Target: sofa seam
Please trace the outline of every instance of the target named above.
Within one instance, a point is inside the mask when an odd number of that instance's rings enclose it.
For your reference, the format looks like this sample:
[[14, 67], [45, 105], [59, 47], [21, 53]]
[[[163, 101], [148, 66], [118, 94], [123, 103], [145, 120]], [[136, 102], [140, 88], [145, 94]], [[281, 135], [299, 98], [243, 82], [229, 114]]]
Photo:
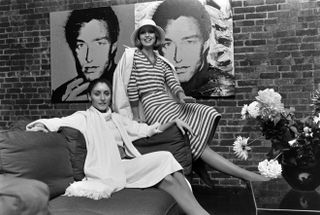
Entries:
[[176, 205], [177, 207], [177, 202], [176, 201], [172, 203], [170, 207], [169, 206], [165, 212], [165, 215], [169, 215], [169, 213]]
[[4, 172], [3, 162], [2, 157], [2, 150], [0, 150], [0, 174], [3, 174]]

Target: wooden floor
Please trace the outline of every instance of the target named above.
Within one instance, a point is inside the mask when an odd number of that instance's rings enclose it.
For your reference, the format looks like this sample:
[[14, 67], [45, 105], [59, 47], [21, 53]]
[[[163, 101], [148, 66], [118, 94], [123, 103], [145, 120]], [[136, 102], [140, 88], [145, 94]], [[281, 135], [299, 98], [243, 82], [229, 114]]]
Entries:
[[243, 187], [216, 187], [212, 189], [204, 186], [193, 186], [193, 190], [196, 197], [200, 203], [210, 214], [219, 215], [248, 215], [255, 214], [255, 212], [252, 198], [249, 190]]

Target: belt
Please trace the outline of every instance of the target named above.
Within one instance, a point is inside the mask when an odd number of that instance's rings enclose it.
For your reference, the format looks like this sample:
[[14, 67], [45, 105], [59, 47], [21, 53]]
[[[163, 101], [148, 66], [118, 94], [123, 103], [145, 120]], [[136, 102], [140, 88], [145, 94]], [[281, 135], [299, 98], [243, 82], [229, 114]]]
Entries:
[[147, 96], [148, 96], [155, 93], [160, 92], [165, 92], [162, 90], [152, 90], [154, 91], [150, 91], [143, 93], [140, 94], [141, 98]]

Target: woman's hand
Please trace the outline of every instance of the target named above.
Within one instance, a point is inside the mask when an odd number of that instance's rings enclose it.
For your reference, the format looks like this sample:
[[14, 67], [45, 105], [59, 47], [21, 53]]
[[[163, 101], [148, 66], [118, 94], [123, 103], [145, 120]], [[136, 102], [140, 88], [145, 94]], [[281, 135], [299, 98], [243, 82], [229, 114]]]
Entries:
[[160, 131], [164, 131], [164, 130], [168, 129], [175, 124], [182, 133], [184, 135], [187, 133], [185, 132], [190, 132], [191, 135], [194, 135], [192, 128], [186, 123], [180, 119], [177, 118], [177, 119], [171, 121], [167, 123], [160, 125], [160, 127], [158, 128]]
[[131, 118], [135, 121], [140, 122], [138, 123], [143, 122], [141, 119], [139, 112], [138, 106], [131, 105], [132, 115], [133, 113], [133, 118]]
[[136, 117], [134, 116], [132, 120], [137, 122], [140, 123], [144, 123], [146, 122], [138, 117]]
[[183, 99], [184, 103], [196, 103], [196, 99], [190, 96], [185, 96]]
[[184, 136], [186, 132], [191, 132], [189, 133], [193, 135], [193, 131], [191, 127], [186, 123], [183, 121], [179, 119], [175, 119], [174, 121], [176, 125], [182, 133]]
[[179, 103], [183, 104], [188, 103], [195, 103], [196, 101], [196, 99], [190, 96], [186, 96], [183, 92], [179, 92], [178, 97]]
[[43, 123], [35, 123], [32, 127], [28, 127], [28, 130], [26, 131], [38, 131], [45, 132], [45, 133], [49, 132], [49, 131]]

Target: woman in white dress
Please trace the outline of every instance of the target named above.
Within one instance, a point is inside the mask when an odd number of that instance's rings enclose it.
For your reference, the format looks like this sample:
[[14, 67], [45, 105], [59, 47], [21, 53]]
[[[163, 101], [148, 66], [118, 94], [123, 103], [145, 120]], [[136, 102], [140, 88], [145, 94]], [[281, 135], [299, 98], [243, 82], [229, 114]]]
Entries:
[[[87, 149], [87, 156], [85, 162], [84, 170], [86, 177], [81, 181], [75, 182], [68, 187], [65, 194], [68, 196], [82, 196], [94, 199], [108, 198], [113, 193], [125, 188], [143, 188], [156, 186], [172, 195], [186, 214], [193, 214], [195, 215], [208, 214], [196, 200], [190, 188], [190, 186], [181, 172], [182, 168], [180, 164], [176, 161], [171, 153], [162, 151], [141, 155], [132, 144], [132, 141], [144, 137], [153, 135], [169, 128], [174, 124], [184, 133], [185, 129], [192, 133], [191, 129], [183, 120], [176, 119], [165, 124], [156, 123], [150, 126], [146, 124], [136, 122], [111, 111], [109, 107], [111, 99], [111, 87], [108, 81], [103, 79], [97, 79], [90, 83], [88, 90], [88, 97], [91, 102], [92, 106], [85, 111], [78, 111], [69, 116], [60, 118], [43, 119], [37, 120], [27, 125], [26, 129], [29, 131], [56, 131], [63, 126], [68, 126], [79, 130], [85, 137]], [[119, 147], [125, 150], [125, 156], [120, 156]]]

